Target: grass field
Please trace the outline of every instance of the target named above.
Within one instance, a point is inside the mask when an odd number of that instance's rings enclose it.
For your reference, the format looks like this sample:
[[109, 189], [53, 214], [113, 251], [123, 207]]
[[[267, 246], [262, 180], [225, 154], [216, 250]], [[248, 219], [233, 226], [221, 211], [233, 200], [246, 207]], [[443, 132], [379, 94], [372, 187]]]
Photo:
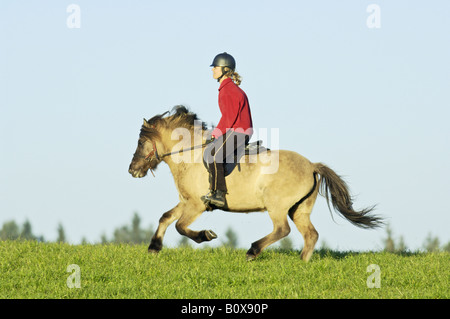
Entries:
[[[417, 253], [402, 255], [378, 252], [356, 253], [350, 252], [316, 251], [309, 263], [301, 262], [298, 251], [265, 250], [254, 262], [245, 262], [245, 251], [223, 248], [194, 249], [190, 248], [164, 249], [157, 255], [147, 254], [147, 245], [72, 245], [68, 244], [6, 241], [0, 243], [0, 298], [202, 298], [251, 299], [270, 298], [427, 298], [449, 298], [450, 253]], [[380, 288], [368, 288], [368, 276], [378, 277]], [[373, 264], [378, 266], [379, 272], [372, 268], [367, 273], [367, 267]], [[68, 272], [68, 265], [77, 265]], [[73, 287], [78, 282], [81, 288]], [[369, 280], [372, 286], [376, 281]]]

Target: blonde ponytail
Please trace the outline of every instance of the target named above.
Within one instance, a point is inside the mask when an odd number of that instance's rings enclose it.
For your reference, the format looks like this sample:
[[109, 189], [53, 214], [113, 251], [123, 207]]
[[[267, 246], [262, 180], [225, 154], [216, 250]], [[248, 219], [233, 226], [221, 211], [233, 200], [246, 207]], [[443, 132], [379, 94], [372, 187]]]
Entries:
[[241, 84], [242, 80], [241, 76], [235, 71], [234, 71], [227, 67], [224, 67], [224, 76], [226, 76], [232, 79], [235, 84], [239, 86]]

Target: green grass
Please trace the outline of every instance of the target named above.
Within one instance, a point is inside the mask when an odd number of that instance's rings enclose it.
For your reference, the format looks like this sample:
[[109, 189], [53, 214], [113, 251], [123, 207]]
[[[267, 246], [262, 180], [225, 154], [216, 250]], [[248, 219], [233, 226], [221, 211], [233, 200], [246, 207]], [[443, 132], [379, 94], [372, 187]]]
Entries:
[[[316, 251], [309, 263], [301, 262], [298, 251], [265, 250], [254, 262], [245, 262], [245, 250], [220, 248], [198, 249], [186, 248], [164, 249], [157, 255], [148, 254], [146, 245], [74, 245], [51, 243], [0, 241], [0, 298], [220, 298], [256, 298], [444, 298], [449, 298], [450, 253], [416, 253], [401, 255], [379, 252], [356, 253], [350, 252]], [[381, 272], [381, 287], [369, 289], [366, 283], [370, 273], [365, 270], [371, 264], [379, 265]], [[66, 271], [71, 263], [80, 266], [81, 288], [67, 288], [67, 278], [72, 274]]]

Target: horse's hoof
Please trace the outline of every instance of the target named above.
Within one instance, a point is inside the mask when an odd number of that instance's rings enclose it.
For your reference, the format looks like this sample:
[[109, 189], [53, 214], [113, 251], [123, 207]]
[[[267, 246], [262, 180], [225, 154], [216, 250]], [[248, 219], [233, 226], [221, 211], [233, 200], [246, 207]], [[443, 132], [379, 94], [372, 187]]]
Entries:
[[252, 244], [251, 248], [247, 251], [246, 256], [247, 261], [251, 261], [255, 259], [259, 254], [261, 252], [259, 248], [257, 248], [257, 245], [253, 244]]
[[210, 241], [217, 238], [217, 235], [211, 230], [205, 230], [204, 234], [205, 236], [207, 241]]
[[148, 252], [153, 254], [157, 254], [162, 248], [163, 247], [162, 242], [160, 239], [152, 239], [152, 240], [148, 248]]

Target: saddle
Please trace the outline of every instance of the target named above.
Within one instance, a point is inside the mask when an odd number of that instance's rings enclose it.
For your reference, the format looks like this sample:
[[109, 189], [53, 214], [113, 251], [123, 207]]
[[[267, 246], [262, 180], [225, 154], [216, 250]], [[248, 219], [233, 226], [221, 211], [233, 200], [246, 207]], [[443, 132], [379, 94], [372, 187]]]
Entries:
[[[258, 139], [258, 141], [246, 144], [244, 150], [240, 152], [233, 154], [226, 158], [224, 167], [225, 177], [231, 174], [237, 165], [239, 171], [241, 171], [239, 160], [245, 155], [254, 155], [269, 151], [271, 150], [267, 148], [262, 145], [262, 141]], [[209, 171], [208, 166], [204, 158], [203, 163], [206, 169]]]

